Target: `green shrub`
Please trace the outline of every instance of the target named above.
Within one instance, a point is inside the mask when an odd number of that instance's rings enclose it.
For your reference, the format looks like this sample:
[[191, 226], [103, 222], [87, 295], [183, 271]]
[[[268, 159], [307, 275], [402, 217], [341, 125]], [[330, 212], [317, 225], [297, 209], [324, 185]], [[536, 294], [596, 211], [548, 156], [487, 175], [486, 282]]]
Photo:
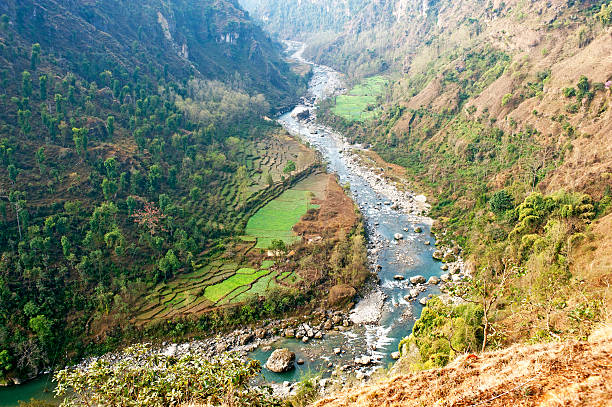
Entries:
[[250, 381], [262, 370], [258, 361], [241, 361], [237, 355], [226, 354], [209, 360], [199, 355], [187, 355], [179, 358], [151, 353], [151, 349], [142, 344], [125, 350], [119, 362], [113, 364], [103, 360], [97, 360], [84, 369], [75, 368], [62, 370], [55, 375], [57, 396], [65, 398], [63, 405], [68, 407], [85, 405], [162, 407], [193, 403], [200, 403], [208, 405], [236, 405], [248, 407], [271, 406], [279, 405], [278, 401], [265, 394], [263, 391], [250, 386]]
[[573, 87], [567, 87], [563, 89], [563, 94], [566, 98], [570, 98], [576, 96], [576, 89]]
[[503, 213], [510, 209], [514, 208], [514, 200], [512, 196], [505, 190], [501, 190], [494, 193], [489, 203], [492, 211], [497, 214]]

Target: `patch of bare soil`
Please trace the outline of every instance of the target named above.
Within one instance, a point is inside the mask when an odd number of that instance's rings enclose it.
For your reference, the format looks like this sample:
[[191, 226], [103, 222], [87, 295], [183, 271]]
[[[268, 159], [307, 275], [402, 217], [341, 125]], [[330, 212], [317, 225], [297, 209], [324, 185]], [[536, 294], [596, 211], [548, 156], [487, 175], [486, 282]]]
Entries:
[[321, 238], [330, 238], [343, 236], [354, 226], [357, 221], [357, 217], [353, 202], [347, 195], [337, 181], [334, 175], [328, 174], [320, 174], [321, 180], [325, 186], [323, 194], [323, 198], [315, 197], [312, 201], [312, 203], [320, 206], [319, 209], [309, 211], [293, 229], [299, 235], [307, 242], [311, 239], [315, 241]]
[[527, 346], [516, 345], [506, 349], [477, 355], [462, 355], [445, 368], [400, 375], [373, 384], [361, 385], [315, 402], [315, 407], [368, 406], [406, 407], [415, 406], [488, 406], [513, 406], [612, 406], [612, 324], [607, 324], [592, 335], [589, 341], [577, 342], [547, 343]]

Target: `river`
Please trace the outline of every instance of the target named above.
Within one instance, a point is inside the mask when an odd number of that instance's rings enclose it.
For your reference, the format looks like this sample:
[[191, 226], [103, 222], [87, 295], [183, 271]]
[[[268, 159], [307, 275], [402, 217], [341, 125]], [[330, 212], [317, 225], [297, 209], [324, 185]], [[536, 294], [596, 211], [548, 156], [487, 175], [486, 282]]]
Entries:
[[[409, 277], [420, 275], [426, 278], [442, 275], [440, 263], [431, 257], [435, 249], [435, 239], [431, 234], [431, 219], [423, 215], [423, 210], [427, 208], [424, 197], [400, 191], [357, 162], [354, 152], [364, 147], [348, 144], [343, 136], [312, 119], [298, 120], [295, 114], [308, 108], [313, 116], [316, 112], [316, 102], [343, 91], [342, 75], [328, 67], [308, 62], [302, 58], [303, 46], [297, 43], [288, 43], [296, 51], [293, 57], [312, 66], [313, 74], [307, 94], [294, 110], [281, 116], [278, 121], [289, 132], [320, 151], [328, 165], [328, 171], [336, 174], [342, 184], [349, 184], [352, 197], [362, 212], [368, 237], [368, 255], [370, 266], [377, 273], [379, 280], [356, 306], [351, 317], [356, 324], [350, 329], [341, 333], [327, 336], [321, 341], [312, 341], [306, 344], [294, 339], [282, 339], [272, 348], [287, 347], [306, 363], [290, 373], [276, 374], [263, 369], [265, 377], [271, 381], [296, 380], [303, 376], [318, 373], [328, 376], [339, 366], [351, 364], [356, 357], [369, 356], [376, 364], [358, 369], [359, 374], [366, 376], [379, 367], [388, 367], [393, 361], [390, 354], [398, 350], [399, 341], [411, 333], [415, 320], [419, 317], [423, 307], [418, 299], [441, 293], [437, 285], [420, 285], [423, 290], [414, 301], [408, 301], [404, 298], [409, 292]], [[259, 350], [250, 355], [264, 363], [271, 352]], [[340, 348], [344, 351], [339, 357], [334, 354], [333, 348]], [[404, 281], [397, 281], [396, 275], [404, 276]], [[404, 237], [398, 240], [394, 238], [398, 232]]]
[[[319, 374], [328, 377], [338, 367], [352, 365], [355, 357], [369, 356], [374, 364], [357, 369], [358, 374], [367, 376], [380, 367], [388, 367], [393, 361], [390, 355], [397, 350], [399, 342], [410, 333], [423, 307], [417, 300], [440, 292], [436, 285], [422, 285], [423, 290], [414, 301], [404, 300], [410, 289], [408, 281], [411, 276], [421, 275], [426, 278], [441, 275], [440, 263], [432, 258], [435, 240], [430, 232], [432, 221], [421, 213], [426, 207], [423, 196], [417, 196], [408, 192], [401, 192], [368, 169], [356, 162], [354, 152], [363, 147], [348, 144], [343, 136], [311, 119], [305, 121], [296, 119], [295, 113], [307, 109], [314, 115], [316, 102], [343, 90], [342, 75], [327, 66], [312, 64], [313, 73], [308, 93], [294, 110], [279, 117], [278, 121], [286, 130], [319, 151], [327, 163], [329, 171], [336, 174], [342, 184], [349, 184], [352, 197], [362, 212], [368, 237], [368, 260], [379, 279], [353, 310], [351, 318], [355, 323], [350, 329], [305, 344], [295, 339], [279, 339], [271, 348], [287, 347], [296, 353], [297, 358], [304, 360], [304, 364], [287, 373], [277, 375], [263, 368], [264, 377], [271, 382], [297, 381], [304, 376]], [[0, 407], [14, 407], [31, 398], [50, 399], [52, 395], [48, 392], [49, 378], [45, 376], [27, 384], [16, 387], [0, 389]], [[272, 350], [257, 349], [248, 355], [265, 363]], [[296, 50], [294, 57], [305, 63], [310, 63], [301, 57], [303, 46], [296, 43], [289, 43]], [[393, 237], [398, 232], [404, 236], [399, 241]], [[333, 354], [336, 347], [343, 351], [340, 355]], [[404, 281], [395, 280], [396, 275], [404, 276]], [[421, 229], [421, 233], [414, 232], [417, 227]]]

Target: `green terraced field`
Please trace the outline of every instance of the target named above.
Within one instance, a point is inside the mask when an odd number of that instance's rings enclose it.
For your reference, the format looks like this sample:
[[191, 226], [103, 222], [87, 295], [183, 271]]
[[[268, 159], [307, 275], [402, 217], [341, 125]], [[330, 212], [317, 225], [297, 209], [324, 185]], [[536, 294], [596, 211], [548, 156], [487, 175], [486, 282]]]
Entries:
[[272, 240], [283, 240], [287, 245], [300, 240], [300, 238], [294, 234], [292, 228], [309, 209], [314, 206], [310, 205], [311, 195], [309, 191], [291, 189], [286, 191], [280, 196], [272, 201], [262, 208], [253, 216], [249, 219], [246, 229], [246, 233], [257, 238], [257, 245], [254, 247], [264, 249], [270, 247]]
[[259, 278], [270, 273], [270, 270], [261, 270], [252, 274], [236, 274], [215, 285], [209, 286], [205, 289], [204, 296], [213, 303], [217, 303], [219, 300], [238, 288], [252, 283]]
[[365, 80], [351, 89], [349, 93], [345, 95], [339, 95], [336, 99], [336, 104], [332, 110], [334, 114], [350, 121], [368, 121], [375, 117], [379, 113], [379, 109], [368, 110], [368, 106], [375, 105], [378, 97], [384, 95], [386, 86], [388, 85], [388, 80], [380, 76], [375, 76]]

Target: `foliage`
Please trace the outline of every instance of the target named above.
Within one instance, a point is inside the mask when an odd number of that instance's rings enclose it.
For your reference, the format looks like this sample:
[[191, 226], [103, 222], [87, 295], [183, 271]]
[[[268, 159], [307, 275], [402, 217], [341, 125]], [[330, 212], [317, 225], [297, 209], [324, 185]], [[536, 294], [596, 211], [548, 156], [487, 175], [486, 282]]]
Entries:
[[179, 358], [152, 353], [146, 346], [136, 346], [124, 351], [119, 361], [115, 363], [99, 360], [82, 369], [65, 369], [54, 375], [57, 382], [56, 394], [64, 399], [62, 406], [100, 405], [127, 406], [173, 406], [185, 403], [201, 403], [213, 405], [227, 404], [245, 406], [279, 406], [279, 402], [262, 391], [256, 390], [250, 386], [250, 380], [260, 372], [261, 368], [257, 361], [242, 362], [236, 355], [226, 354], [209, 360], [197, 355], [188, 355]]
[[415, 324], [411, 335], [400, 343], [399, 349], [404, 355], [411, 347], [415, 347], [418, 354], [414, 367], [421, 369], [429, 369], [435, 367], [442, 367], [459, 354], [467, 352], [475, 352], [479, 350], [482, 344], [483, 328], [482, 322], [483, 314], [481, 307], [473, 304], [464, 304], [455, 306], [445, 304], [437, 297], [428, 302], [421, 315]]
[[501, 190], [494, 193], [491, 198], [490, 203], [491, 210], [497, 214], [501, 214], [510, 209], [514, 209], [514, 201], [512, 196], [505, 190]]

